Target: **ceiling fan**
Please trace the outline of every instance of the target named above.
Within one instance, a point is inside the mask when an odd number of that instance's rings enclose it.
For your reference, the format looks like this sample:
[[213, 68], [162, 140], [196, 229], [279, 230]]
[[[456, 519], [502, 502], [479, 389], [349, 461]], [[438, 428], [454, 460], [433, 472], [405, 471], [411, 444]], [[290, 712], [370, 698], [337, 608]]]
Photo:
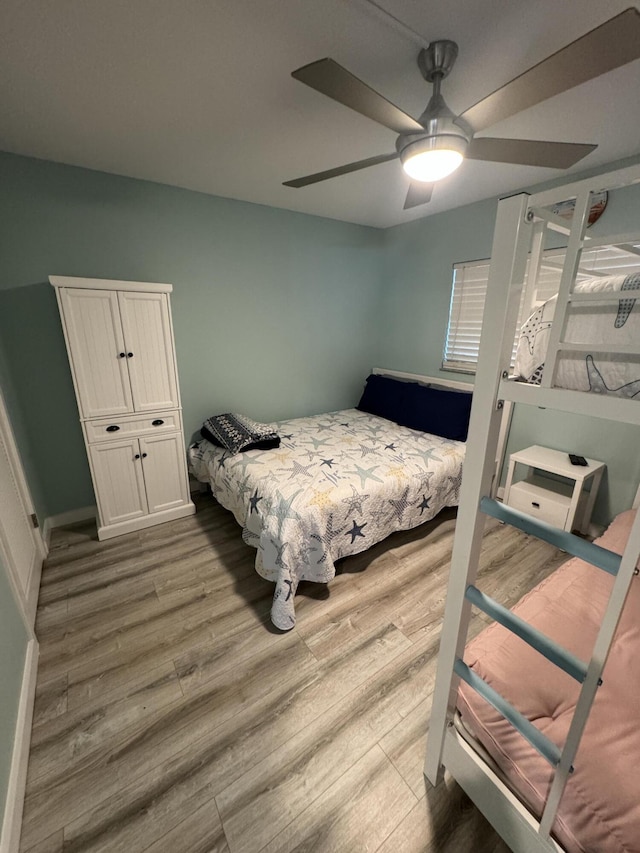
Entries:
[[447, 176], [460, 166], [464, 158], [506, 163], [567, 169], [594, 150], [598, 145], [474, 136], [479, 132], [504, 119], [640, 57], [640, 12], [631, 7], [569, 44], [493, 92], [457, 116], [447, 106], [440, 92], [441, 82], [451, 71], [458, 53], [457, 43], [449, 40], [433, 41], [418, 54], [418, 65], [424, 78], [433, 85], [433, 93], [423, 114], [416, 120], [400, 109], [330, 58], [321, 59], [291, 72], [293, 77], [327, 96], [398, 133], [395, 151], [285, 182], [285, 186], [298, 188], [399, 158], [405, 171], [412, 180], [404, 205], [404, 210], [430, 201], [435, 182]]

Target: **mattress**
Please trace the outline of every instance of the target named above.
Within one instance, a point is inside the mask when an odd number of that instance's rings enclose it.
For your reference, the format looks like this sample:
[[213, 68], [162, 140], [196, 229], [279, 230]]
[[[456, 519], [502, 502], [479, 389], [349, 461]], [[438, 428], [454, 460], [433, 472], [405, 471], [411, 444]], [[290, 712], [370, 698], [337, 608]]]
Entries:
[[458, 504], [465, 444], [403, 427], [385, 419], [352, 409], [328, 414], [276, 422], [281, 441], [279, 449], [247, 451], [234, 455], [204, 440], [189, 449], [189, 469], [198, 480], [209, 483], [217, 500], [232, 512], [242, 528], [244, 541], [257, 549], [255, 568], [260, 575], [276, 584], [271, 614], [272, 622], [283, 631], [295, 626], [294, 596], [301, 580], [327, 583], [335, 576], [335, 560], [361, 552], [398, 530], [410, 529], [434, 517], [442, 508]]
[[[586, 352], [561, 352], [558, 357], [555, 386], [563, 388], [640, 399], [640, 274], [592, 278], [575, 284], [574, 293], [620, 292], [620, 299], [613, 302], [576, 303], [569, 313], [564, 339], [576, 343], [592, 345], [593, 349]], [[557, 297], [553, 297], [536, 310], [523, 325], [517, 348], [514, 371], [517, 376], [533, 384], [541, 383]], [[598, 350], [598, 345], [623, 348], [635, 347], [639, 354], [607, 354]]]
[[[613, 645], [599, 688], [554, 825], [554, 835], [569, 853], [640, 853], [640, 733], [638, 723], [640, 700], [640, 584], [634, 577]], [[494, 623], [467, 645], [464, 657], [467, 664], [538, 727], [550, 740], [563, 747], [579, 693], [579, 684], [502, 626]], [[589, 659], [613, 583], [612, 576], [574, 557], [529, 593], [514, 608], [514, 612], [585, 661]], [[539, 818], [552, 777], [552, 769], [508, 722], [464, 683], [458, 692], [458, 707], [464, 723], [496, 762], [503, 778]], [[618, 516], [597, 543], [621, 554], [636, 513], [630, 510]]]

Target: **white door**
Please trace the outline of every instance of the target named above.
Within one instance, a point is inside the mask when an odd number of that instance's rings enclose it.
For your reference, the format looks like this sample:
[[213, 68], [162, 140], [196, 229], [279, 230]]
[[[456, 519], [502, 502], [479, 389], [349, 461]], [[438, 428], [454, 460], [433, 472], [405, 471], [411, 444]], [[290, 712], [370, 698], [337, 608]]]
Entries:
[[108, 526], [131, 520], [148, 514], [140, 447], [138, 438], [129, 438], [103, 444], [89, 445], [96, 496], [100, 515], [101, 526]]
[[168, 298], [167, 294], [130, 291], [118, 293], [122, 324], [127, 350], [127, 358], [135, 411], [140, 412], [179, 407], [179, 403], [174, 358], [174, 352]]
[[132, 360], [127, 357], [120, 319], [117, 292], [107, 290], [69, 288], [60, 288], [60, 292], [70, 360], [75, 380], [81, 415], [85, 418], [91, 418], [133, 412], [133, 405], [127, 363]]
[[158, 512], [182, 505], [189, 500], [187, 484], [185, 450], [181, 432], [140, 438], [140, 443], [148, 505], [150, 513]]
[[2, 397], [0, 392], [0, 538], [2, 546], [1, 550], [8, 563], [7, 570], [11, 572], [28, 614], [34, 616], [37, 592], [31, 588], [43, 559], [44, 551], [41, 538], [34, 526], [31, 515], [33, 510], [22, 468]]

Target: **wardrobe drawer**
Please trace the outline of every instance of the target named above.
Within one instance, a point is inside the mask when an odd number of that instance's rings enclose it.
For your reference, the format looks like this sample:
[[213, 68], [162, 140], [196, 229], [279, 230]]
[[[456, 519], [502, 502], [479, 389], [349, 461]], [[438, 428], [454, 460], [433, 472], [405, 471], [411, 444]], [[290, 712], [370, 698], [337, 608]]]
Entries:
[[179, 412], [163, 412], [156, 415], [150, 415], [121, 418], [105, 419], [84, 422], [87, 443], [102, 442], [122, 438], [132, 434], [139, 435], [147, 435], [165, 432], [173, 432], [181, 429]]
[[559, 528], [564, 529], [567, 520], [571, 502], [570, 496], [542, 487], [539, 483], [528, 480], [523, 480], [512, 485], [508, 498], [508, 505], [515, 509], [528, 514], [540, 520]]

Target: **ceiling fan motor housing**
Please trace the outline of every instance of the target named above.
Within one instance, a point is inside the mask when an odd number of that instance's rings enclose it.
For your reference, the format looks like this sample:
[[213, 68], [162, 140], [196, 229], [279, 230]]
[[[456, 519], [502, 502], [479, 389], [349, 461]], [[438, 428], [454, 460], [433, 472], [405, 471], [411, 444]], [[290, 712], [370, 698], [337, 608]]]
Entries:
[[473, 135], [471, 128], [465, 121], [456, 116], [449, 108], [439, 92], [433, 95], [419, 121], [425, 130], [400, 134], [396, 141], [396, 149], [402, 161], [406, 158], [422, 151], [435, 150], [446, 148], [457, 151], [464, 156]]
[[463, 157], [473, 134], [472, 129], [466, 122], [455, 115], [447, 105], [440, 92], [440, 81], [448, 75], [455, 62], [458, 52], [458, 44], [449, 40], [438, 40], [430, 43], [428, 47], [420, 51], [418, 58], [418, 64], [422, 74], [427, 81], [433, 83], [433, 93], [426, 108], [418, 120], [425, 130], [400, 134], [396, 141], [396, 148], [403, 164], [406, 159], [422, 152], [446, 149], [459, 152]]
[[430, 43], [427, 48], [423, 48], [418, 55], [418, 65], [424, 79], [431, 83], [437, 78], [444, 79], [450, 72], [456, 60], [458, 53], [458, 46], [454, 41], [448, 40], [438, 40]]

